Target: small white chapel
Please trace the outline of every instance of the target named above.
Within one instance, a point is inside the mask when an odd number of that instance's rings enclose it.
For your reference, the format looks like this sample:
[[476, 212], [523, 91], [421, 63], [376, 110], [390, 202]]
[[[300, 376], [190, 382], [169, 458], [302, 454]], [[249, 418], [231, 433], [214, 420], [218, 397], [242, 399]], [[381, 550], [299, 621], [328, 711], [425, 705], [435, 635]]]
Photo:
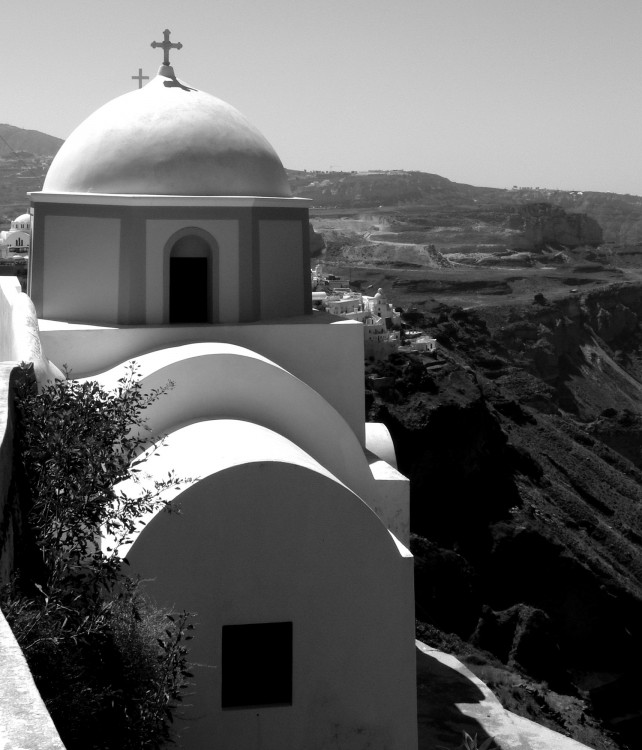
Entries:
[[265, 137], [235, 108], [179, 79], [170, 63], [170, 32], [165, 30], [159, 72], [150, 82], [105, 104], [77, 127], [54, 158], [41, 191], [31, 194], [32, 237], [28, 292], [35, 308], [39, 378], [44, 381], [66, 366], [74, 378], [94, 378], [109, 388], [135, 360], [146, 391], [173, 381], [173, 389], [148, 409], [149, 428], [165, 443], [144, 465], [152, 481], [171, 470], [190, 479], [172, 499], [181, 513], [160, 512], [146, 519], [132, 544], [120, 552], [145, 582], [145, 591], [163, 607], [195, 613], [196, 631], [189, 650], [195, 679], [175, 724], [177, 747], [187, 750], [417, 750], [417, 719], [412, 556], [409, 551], [409, 482], [397, 471], [393, 445], [384, 425], [365, 424], [363, 328], [359, 322], [311, 311], [308, 201], [292, 197], [281, 161]]
[[0, 231], [0, 257], [5, 258], [9, 257], [15, 253], [28, 253], [30, 248], [31, 232], [31, 214], [22, 214], [12, 221], [9, 230]]

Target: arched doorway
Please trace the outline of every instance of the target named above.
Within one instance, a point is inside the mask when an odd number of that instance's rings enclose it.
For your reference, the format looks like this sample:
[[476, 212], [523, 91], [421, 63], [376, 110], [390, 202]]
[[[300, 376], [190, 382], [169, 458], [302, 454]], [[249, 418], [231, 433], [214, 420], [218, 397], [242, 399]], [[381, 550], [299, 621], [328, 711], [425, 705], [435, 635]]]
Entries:
[[169, 255], [169, 323], [213, 323], [218, 319], [218, 311], [213, 295], [217, 275], [218, 255], [215, 241], [205, 233], [195, 229], [185, 231], [172, 243]]

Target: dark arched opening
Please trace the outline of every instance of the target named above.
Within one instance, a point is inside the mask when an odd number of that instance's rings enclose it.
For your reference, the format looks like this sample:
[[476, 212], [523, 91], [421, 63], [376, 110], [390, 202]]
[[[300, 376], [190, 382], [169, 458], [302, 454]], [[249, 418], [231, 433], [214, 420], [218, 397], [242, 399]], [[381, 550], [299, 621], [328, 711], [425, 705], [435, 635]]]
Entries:
[[213, 273], [212, 264], [212, 248], [204, 238], [195, 234], [188, 234], [178, 239], [171, 248], [169, 260], [169, 323], [205, 323], [212, 322], [212, 280]]

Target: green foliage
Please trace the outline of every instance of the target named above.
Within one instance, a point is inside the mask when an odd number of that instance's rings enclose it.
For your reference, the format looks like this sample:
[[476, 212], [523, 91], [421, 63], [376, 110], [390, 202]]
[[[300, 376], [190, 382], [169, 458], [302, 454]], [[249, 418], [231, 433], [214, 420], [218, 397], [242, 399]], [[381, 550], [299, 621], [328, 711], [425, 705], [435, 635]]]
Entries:
[[[498, 747], [495, 743], [494, 738], [490, 737], [483, 741], [481, 745], [478, 742], [477, 735], [471, 736], [468, 732], [464, 731], [462, 733], [463, 736], [461, 745], [457, 746], [458, 750], [498, 750]], [[439, 750], [449, 750], [449, 748], [442, 746], [438, 746]]]
[[38, 551], [37, 564], [23, 567], [10, 590], [3, 593], [2, 606], [27, 659], [37, 685], [68, 750], [91, 748], [126, 750], [159, 746], [168, 738], [172, 712], [188, 682], [186, 641], [191, 638], [188, 614], [166, 615], [141, 596], [136, 582], [123, 573], [122, 562], [114, 549], [100, 549], [100, 531], [114, 536], [118, 544], [127, 541], [136, 530], [142, 516], [163, 506], [162, 492], [182, 484], [171, 472], [165, 480], [126, 495], [117, 486], [123, 480], [141, 475], [143, 452], [151, 443], [143, 411], [172, 385], [145, 394], [133, 368], [120, 380], [115, 391], [107, 391], [94, 381], [78, 382], [66, 380], [45, 387], [39, 395], [26, 387], [19, 392], [16, 407], [22, 496], [27, 498], [29, 530]]
[[462, 748], [465, 750], [494, 750], [496, 746], [492, 737], [488, 737], [481, 745], [478, 744], [477, 735], [473, 737], [464, 731], [463, 736]]

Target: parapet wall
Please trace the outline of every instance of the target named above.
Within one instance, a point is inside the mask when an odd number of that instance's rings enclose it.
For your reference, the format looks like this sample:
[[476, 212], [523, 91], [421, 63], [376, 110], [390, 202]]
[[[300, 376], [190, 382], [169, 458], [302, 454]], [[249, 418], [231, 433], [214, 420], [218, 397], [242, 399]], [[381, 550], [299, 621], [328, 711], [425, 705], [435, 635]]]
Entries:
[[62, 742], [34, 682], [24, 656], [8, 624], [0, 610], [0, 747], [9, 749], [48, 750], [65, 750]]
[[0, 362], [8, 360], [13, 360], [14, 341], [12, 320], [13, 314], [13, 305], [17, 297], [21, 292], [20, 283], [16, 277], [6, 277], [0, 276]]
[[[58, 734], [36, 687], [22, 651], [0, 609], [0, 748], [27, 748], [31, 750], [65, 750]], [[14, 415], [13, 398], [16, 384], [28, 374], [14, 362], [0, 362], [0, 585], [8, 583], [14, 567], [20, 539], [22, 522], [19, 504], [13, 501], [15, 496], [11, 489], [13, 470]]]
[[42, 348], [37, 316], [31, 299], [23, 292], [16, 277], [0, 277], [0, 361], [28, 362], [33, 364], [36, 378], [39, 385], [62, 378], [62, 373], [45, 358]]
[[13, 405], [13, 391], [18, 376], [21, 371], [14, 363], [5, 362], [0, 364], [0, 585], [7, 584], [14, 569], [16, 546], [21, 524], [19, 509], [10, 504], [10, 490], [13, 472], [13, 450], [14, 428]]

